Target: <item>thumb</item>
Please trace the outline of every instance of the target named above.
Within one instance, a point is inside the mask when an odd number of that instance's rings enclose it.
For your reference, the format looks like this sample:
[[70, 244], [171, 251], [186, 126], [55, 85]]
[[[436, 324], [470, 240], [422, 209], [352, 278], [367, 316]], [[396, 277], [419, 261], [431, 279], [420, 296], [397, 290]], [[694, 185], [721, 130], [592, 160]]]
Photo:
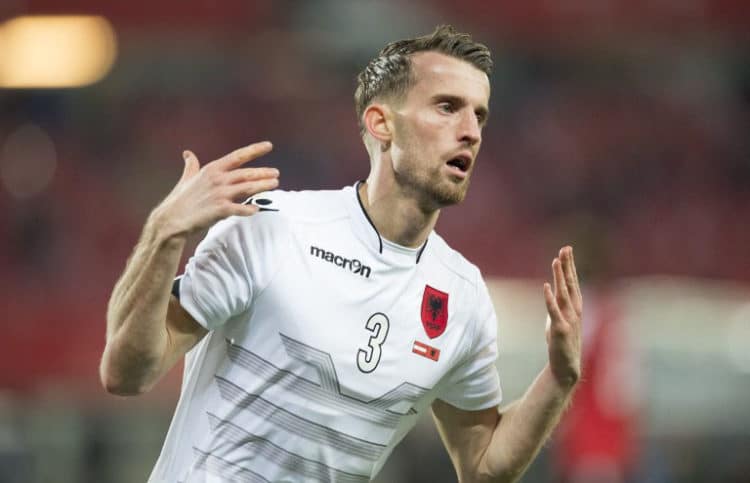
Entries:
[[192, 151], [186, 150], [182, 153], [185, 164], [184, 169], [180, 181], [182, 181], [191, 177], [198, 173], [200, 166], [198, 159]]

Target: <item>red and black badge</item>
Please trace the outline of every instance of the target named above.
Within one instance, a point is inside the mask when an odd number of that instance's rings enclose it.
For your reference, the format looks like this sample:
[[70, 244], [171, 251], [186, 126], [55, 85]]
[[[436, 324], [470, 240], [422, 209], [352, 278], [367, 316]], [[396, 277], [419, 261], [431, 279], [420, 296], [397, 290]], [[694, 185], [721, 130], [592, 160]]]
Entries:
[[438, 361], [440, 354], [440, 350], [436, 348], [415, 340], [413, 343], [412, 352], [418, 355], [425, 357], [434, 361]]
[[422, 323], [427, 335], [432, 339], [441, 335], [446, 329], [448, 317], [448, 293], [443, 292], [426, 285], [423, 296], [421, 311], [421, 317]]

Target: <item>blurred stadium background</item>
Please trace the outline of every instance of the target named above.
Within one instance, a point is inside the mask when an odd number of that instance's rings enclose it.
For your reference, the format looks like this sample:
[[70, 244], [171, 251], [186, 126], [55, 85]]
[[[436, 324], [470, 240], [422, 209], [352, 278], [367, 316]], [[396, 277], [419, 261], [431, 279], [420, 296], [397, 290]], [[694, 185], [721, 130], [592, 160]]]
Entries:
[[[488, 44], [495, 54], [492, 114], [469, 197], [463, 206], [445, 210], [437, 228], [449, 242], [482, 268], [490, 282], [500, 322], [501, 372], [507, 401], [519, 397], [545, 361], [543, 283], [556, 248], [573, 242], [587, 288], [587, 377], [565, 422], [523, 480], [530, 482], [750, 482], [750, 43], [750, 3], [740, 0], [402, 1], [183, 0], [100, 2], [93, 0], [1, 0], [0, 11], [0, 101], [0, 309], [4, 334], [0, 343], [0, 482], [144, 482], [157, 456], [178, 394], [179, 370], [151, 394], [133, 400], [107, 396], [100, 387], [96, 370], [103, 345], [106, 300], [149, 211], [174, 185], [182, 170], [181, 151], [190, 147], [204, 162], [254, 140], [271, 139], [276, 146], [267, 163], [280, 167], [284, 189], [337, 188], [367, 176], [368, 162], [358, 137], [352, 99], [356, 72], [389, 40], [430, 32], [437, 23], [451, 23]], [[395, 452], [378, 482], [455, 482], [454, 472], [427, 417]], [[88, 15], [94, 18], [18, 18], [47, 14]]]

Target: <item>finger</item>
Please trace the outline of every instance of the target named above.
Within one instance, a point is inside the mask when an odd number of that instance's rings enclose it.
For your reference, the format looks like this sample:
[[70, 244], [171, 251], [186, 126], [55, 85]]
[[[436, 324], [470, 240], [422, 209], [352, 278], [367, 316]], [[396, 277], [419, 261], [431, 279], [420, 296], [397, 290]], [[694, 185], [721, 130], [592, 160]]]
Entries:
[[186, 150], [182, 153], [185, 164], [182, 175], [180, 181], [187, 179], [199, 172], [200, 166], [198, 159], [192, 151]]
[[239, 203], [232, 203], [228, 210], [228, 216], [251, 216], [255, 214], [259, 211], [260, 207], [253, 205], [246, 205]]
[[543, 288], [544, 296], [548, 313], [550, 317], [551, 321], [551, 325], [556, 325], [564, 320], [561, 313], [551, 287], [549, 283], [545, 282]]
[[570, 252], [569, 252], [572, 270], [574, 279], [576, 283], [576, 288], [578, 289], [578, 293], [582, 301], [582, 294], [580, 290], [580, 284], [579, 279], [577, 273], [577, 269], [575, 263], [573, 251], [573, 247], [570, 247]]
[[216, 163], [223, 169], [228, 170], [236, 168], [246, 163], [266, 154], [271, 151], [273, 147], [271, 143], [267, 141], [256, 143], [236, 150], [217, 160]]
[[575, 270], [572, 259], [572, 247], [566, 246], [560, 250], [561, 256], [562, 266], [565, 278], [566, 285], [568, 289], [571, 301], [574, 308], [578, 311], [579, 304], [578, 302], [580, 294], [580, 290], [577, 283], [577, 278], [574, 273]]
[[273, 178], [278, 178], [279, 174], [279, 170], [275, 168], [262, 167], [260, 168], [247, 168], [234, 170], [227, 173], [227, 180], [229, 184], [233, 184], [250, 181]]
[[230, 190], [229, 195], [233, 200], [241, 198], [246, 198], [261, 192], [268, 191], [276, 188], [279, 182], [277, 178], [270, 178], [254, 181], [248, 181], [232, 185]]
[[570, 269], [573, 274], [573, 279], [575, 282], [575, 308], [579, 315], [583, 315], [583, 294], [581, 291], [581, 283], [578, 279], [578, 270], [576, 270], [576, 263], [573, 257], [573, 248], [571, 246], [569, 256], [570, 254]]
[[570, 298], [562, 267], [562, 263], [559, 258], [555, 258], [552, 263], [552, 267], [555, 289], [555, 294], [559, 302], [569, 304], [570, 302]]

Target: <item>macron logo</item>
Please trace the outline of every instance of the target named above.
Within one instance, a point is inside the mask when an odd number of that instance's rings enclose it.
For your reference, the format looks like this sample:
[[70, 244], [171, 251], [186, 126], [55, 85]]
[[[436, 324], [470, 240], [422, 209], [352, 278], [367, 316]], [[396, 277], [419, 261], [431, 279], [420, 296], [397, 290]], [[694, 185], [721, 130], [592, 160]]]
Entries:
[[366, 278], [369, 278], [371, 272], [371, 268], [363, 264], [358, 260], [354, 259], [348, 259], [329, 251], [314, 246], [310, 246], [310, 254], [323, 260], [350, 271], [355, 274], [361, 275]]

